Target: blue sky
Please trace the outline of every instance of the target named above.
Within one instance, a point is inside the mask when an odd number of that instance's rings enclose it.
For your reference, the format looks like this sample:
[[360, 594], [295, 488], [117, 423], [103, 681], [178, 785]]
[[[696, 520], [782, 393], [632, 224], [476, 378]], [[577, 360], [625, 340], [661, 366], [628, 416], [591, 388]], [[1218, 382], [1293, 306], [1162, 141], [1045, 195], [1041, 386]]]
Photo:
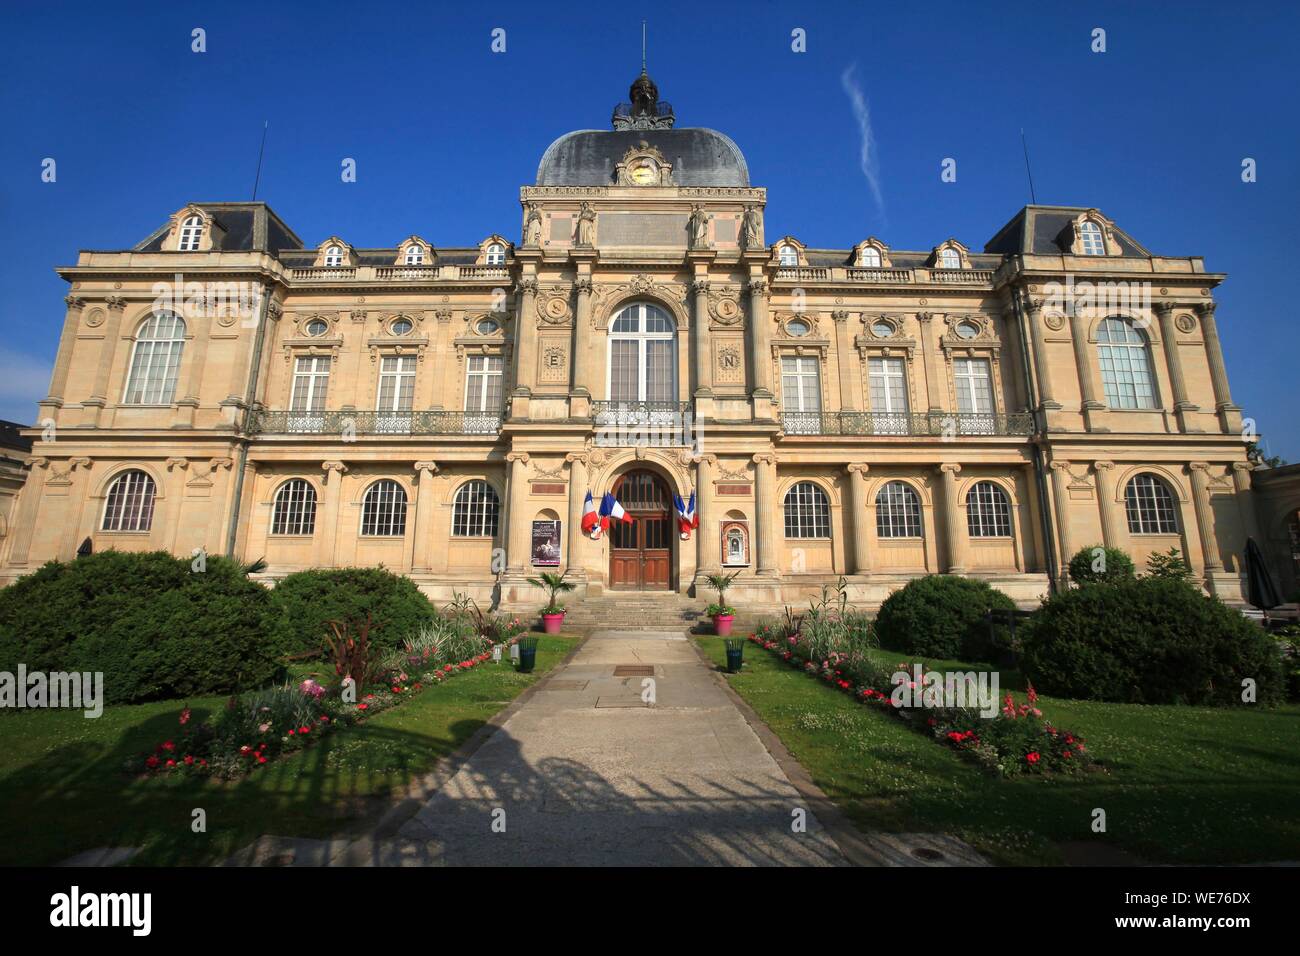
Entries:
[[[754, 184], [768, 187], [768, 237], [791, 232], [810, 245], [846, 247], [874, 233], [896, 248], [925, 249], [952, 235], [978, 250], [1029, 198], [1018, 132], [1027, 130], [1039, 202], [1097, 206], [1160, 255], [1203, 255], [1208, 269], [1231, 276], [1217, 293], [1219, 322], [1235, 400], [1256, 420], [1269, 452], [1300, 461], [1297, 381], [1300, 327], [1280, 289], [1293, 280], [1300, 152], [1293, 68], [1300, 18], [1295, 4], [928, 3], [924, 5], [744, 3], [617, 5], [528, 3], [375, 5], [318, 3], [4, 4], [0, 19], [5, 55], [0, 66], [0, 270], [0, 417], [30, 422], [44, 393], [63, 318], [66, 285], [51, 271], [83, 249], [129, 248], [186, 202], [249, 199], [263, 119], [271, 125], [259, 194], [311, 245], [335, 232], [358, 246], [388, 246], [415, 232], [437, 245], [471, 245], [494, 231], [513, 237], [519, 228], [518, 185], [533, 182], [539, 156], [555, 137], [574, 128], [603, 128], [640, 68], [640, 18], [648, 18], [650, 73], [684, 125], [712, 126], [729, 134], [745, 152]], [[851, 72], [869, 109], [879, 204], [861, 167], [860, 127], [843, 76]], [[41, 183], [41, 160], [57, 159], [57, 183]], [[357, 160], [358, 182], [340, 182], [343, 158]], [[1241, 183], [1244, 157], [1258, 161], [1258, 182]], [[194, 27], [206, 29], [207, 53], [190, 52]], [[940, 163], [957, 159], [957, 182], [940, 182]], [[1105, 28], [1107, 52], [1091, 53], [1091, 31]], [[491, 53], [491, 30], [506, 30], [506, 53]], [[807, 53], [790, 50], [795, 27], [807, 31]]]

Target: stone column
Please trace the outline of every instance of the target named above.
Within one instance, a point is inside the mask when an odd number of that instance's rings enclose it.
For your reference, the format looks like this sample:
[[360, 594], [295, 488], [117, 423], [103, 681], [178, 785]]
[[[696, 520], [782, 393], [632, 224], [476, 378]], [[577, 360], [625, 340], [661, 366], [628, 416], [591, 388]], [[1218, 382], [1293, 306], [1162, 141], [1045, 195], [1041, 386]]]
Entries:
[[927, 409], [930, 413], [943, 411], [942, 397], [945, 392], [940, 383], [935, 363], [935, 352], [932, 337], [932, 327], [933, 313], [919, 311], [916, 315], [919, 325], [920, 348], [922, 356], [925, 379]]
[[1052, 493], [1058, 533], [1060, 557], [1059, 579], [1064, 582], [1068, 577], [1068, 563], [1075, 550], [1070, 525], [1068, 486], [1070, 476], [1069, 469], [1070, 465], [1069, 461], [1053, 460], [1050, 465], [1052, 480]]
[[433, 545], [433, 521], [436, 508], [434, 500], [434, 479], [439, 469], [435, 461], [416, 461], [415, 466], [418, 486], [416, 500], [412, 568], [416, 573], [432, 571], [431, 556]]
[[[108, 308], [108, 318], [104, 325], [104, 339], [96, 369], [90, 397], [82, 402], [92, 409], [84, 423], [93, 427], [111, 424], [104, 417], [104, 409], [109, 402], [108, 393], [112, 373], [118, 362], [118, 350], [122, 335], [121, 328], [126, 302], [121, 296], [109, 296], [106, 301]], [[129, 368], [124, 370], [124, 381], [129, 380]], [[122, 400], [119, 394], [113, 402]], [[131, 361], [129, 348], [127, 362]]]
[[51, 378], [50, 391], [44, 403], [57, 403], [61, 405], [65, 397], [65, 392], [72, 356], [77, 340], [77, 325], [85, 306], [85, 301], [77, 295], [67, 295], [64, 300], [67, 307], [64, 326]]
[[771, 368], [770, 335], [768, 309], [768, 289], [767, 278], [760, 276], [751, 276], [748, 285], [750, 295], [749, 326], [750, 359], [754, 418], [771, 418], [771, 401], [774, 396]]
[[755, 490], [756, 498], [757, 566], [759, 576], [779, 577], [777, 538], [779, 532], [776, 499], [776, 454], [769, 452], [754, 455], [752, 459], [756, 466], [756, 481]]
[[321, 463], [322, 475], [322, 500], [320, 504], [321, 526], [321, 559], [326, 567], [337, 567], [337, 546], [339, 517], [344, 485], [343, 477], [349, 469], [342, 461], [326, 461]]
[[1206, 573], [1223, 570], [1215, 535], [1214, 522], [1210, 499], [1208, 465], [1204, 462], [1191, 462], [1189, 466], [1193, 495], [1193, 501]]
[[538, 283], [535, 276], [524, 276], [516, 285], [517, 307], [515, 348], [516, 362], [516, 394], [527, 396], [531, 394], [536, 385], [537, 357], [537, 336], [535, 302]]
[[27, 478], [19, 493], [19, 498], [7, 562], [14, 567], [26, 567], [45, 483], [50, 466], [50, 459], [39, 456], [30, 460]]
[[698, 277], [692, 281], [691, 289], [693, 294], [694, 309], [692, 316], [692, 345], [695, 385], [693, 395], [697, 400], [702, 397], [712, 397], [712, 381], [708, 334], [709, 318], [708, 294], [711, 285], [707, 278]]
[[961, 464], [945, 463], [940, 465], [940, 470], [943, 484], [946, 513], [947, 547], [948, 562], [947, 573], [954, 574], [963, 574], [966, 569], [966, 555], [967, 531], [964, 510], [959, 503], [956, 476], [961, 471]]
[[1103, 533], [1104, 544], [1109, 547], [1127, 550], [1127, 514], [1122, 515], [1116, 497], [1114, 474], [1115, 464], [1111, 461], [1094, 461], [1093, 466], [1096, 478], [1097, 490]]
[[720, 525], [716, 511], [715, 500], [714, 472], [717, 462], [716, 455], [700, 455], [695, 458], [696, 470], [697, 513], [699, 517], [699, 526], [696, 530], [697, 542], [697, 575], [705, 575], [718, 572], [721, 567]]
[[835, 324], [837, 355], [837, 367], [840, 389], [840, 406], [843, 411], [860, 411], [863, 403], [863, 390], [861, 386], [859, 368], [861, 360], [855, 348], [849, 324], [850, 312], [842, 310], [832, 311], [832, 318]]
[[593, 286], [590, 274], [580, 274], [575, 284], [577, 298], [574, 325], [572, 367], [572, 391], [576, 397], [585, 399], [586, 408], [572, 407], [571, 414], [575, 417], [584, 417], [590, 413], [590, 403], [593, 392], [593, 373], [591, 357], [591, 301]]
[[1181, 433], [1199, 430], [1194, 428], [1189, 416], [1200, 409], [1189, 400], [1178, 342], [1178, 330], [1174, 319], [1175, 305], [1169, 302], [1158, 302], [1153, 306], [1158, 316], [1166, 361], [1169, 371], [1172, 395], [1176, 417]]
[[1061, 409], [1061, 403], [1055, 399], [1050, 364], [1046, 353], [1041, 312], [1044, 300], [1040, 298], [1034, 299], [1025, 294], [1023, 300], [1026, 309], [1034, 364], [1037, 372], [1039, 407], [1046, 411], [1055, 411]]
[[1200, 304], [1197, 308], [1207, 355], [1216, 407], [1224, 433], [1232, 434], [1241, 431], [1241, 419], [1240, 408], [1233, 403], [1215, 318], [1216, 304], [1211, 301]]
[[867, 476], [869, 465], [865, 463], [851, 463], [846, 466], [849, 478], [849, 492], [848, 499], [852, 514], [852, 547], [850, 552], [852, 563], [852, 574], [867, 575], [871, 572], [869, 543], [870, 537], [870, 525], [868, 521]]
[[581, 525], [588, 488], [587, 466], [588, 456], [584, 453], [567, 453], [564, 460], [569, 463], [569, 505], [566, 562], [566, 577], [586, 578], [586, 570], [584, 558], [586, 536], [582, 533]]
[[1232, 467], [1235, 493], [1245, 536], [1254, 539], [1262, 548], [1265, 543], [1261, 540], [1253, 496], [1251, 474], [1254, 466], [1248, 462], [1233, 462]]
[[529, 455], [523, 452], [510, 452], [505, 458], [510, 464], [508, 490], [507, 574], [522, 576], [527, 572], [531, 545], [530, 536], [531, 527], [525, 516], [527, 492], [527, 466]]
[[1093, 423], [1096, 413], [1106, 409], [1105, 404], [1098, 399], [1095, 385], [1092, 352], [1088, 338], [1087, 319], [1074, 309], [1069, 319], [1073, 350], [1082, 400], [1081, 409], [1084, 419], [1085, 429], [1089, 431], [1110, 431]]

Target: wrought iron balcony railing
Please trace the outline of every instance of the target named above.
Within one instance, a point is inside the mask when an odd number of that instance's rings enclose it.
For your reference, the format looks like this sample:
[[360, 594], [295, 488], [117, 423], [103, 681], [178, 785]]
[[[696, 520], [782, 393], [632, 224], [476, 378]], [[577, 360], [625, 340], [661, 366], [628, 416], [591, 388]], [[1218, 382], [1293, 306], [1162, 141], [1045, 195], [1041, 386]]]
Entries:
[[782, 412], [782, 429], [789, 435], [912, 436], [944, 437], [953, 438], [960, 436], [1016, 436], [1033, 434], [1032, 416], [1028, 413], [995, 414], [934, 412], [930, 413], [879, 413], [867, 411], [843, 411], [822, 413]]
[[671, 447], [689, 445], [694, 442], [696, 426], [690, 402], [638, 402], [594, 401], [593, 405], [593, 423], [596, 429], [595, 443], [600, 445], [621, 446]]
[[367, 435], [495, 435], [501, 430], [502, 412], [425, 410], [421, 411], [392, 411], [370, 410], [313, 412], [309, 411], [257, 410], [250, 415], [248, 430], [251, 434], [286, 435], [358, 436]]

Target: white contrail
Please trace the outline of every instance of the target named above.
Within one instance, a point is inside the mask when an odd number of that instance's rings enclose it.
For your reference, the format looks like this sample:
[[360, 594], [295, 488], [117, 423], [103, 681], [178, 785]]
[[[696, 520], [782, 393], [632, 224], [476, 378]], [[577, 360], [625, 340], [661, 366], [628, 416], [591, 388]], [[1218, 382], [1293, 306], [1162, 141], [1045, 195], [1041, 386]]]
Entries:
[[859, 129], [861, 142], [860, 153], [860, 168], [869, 185], [878, 210], [883, 214], [883, 201], [879, 179], [879, 165], [876, 153], [876, 144], [871, 124], [870, 111], [865, 95], [856, 77], [857, 64], [855, 62], [843, 71], [841, 78], [842, 85], [849, 98]]

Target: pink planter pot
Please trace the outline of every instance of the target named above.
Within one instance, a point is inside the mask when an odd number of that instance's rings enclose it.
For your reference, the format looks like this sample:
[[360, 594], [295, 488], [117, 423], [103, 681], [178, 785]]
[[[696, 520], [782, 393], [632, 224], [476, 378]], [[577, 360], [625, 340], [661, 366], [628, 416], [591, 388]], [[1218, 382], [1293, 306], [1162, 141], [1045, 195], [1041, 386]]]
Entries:
[[716, 635], [725, 637], [730, 635], [734, 619], [734, 615], [715, 615], [713, 619]]
[[545, 634], [558, 634], [561, 630], [564, 618], [564, 612], [552, 614], [542, 614], [543, 630]]

